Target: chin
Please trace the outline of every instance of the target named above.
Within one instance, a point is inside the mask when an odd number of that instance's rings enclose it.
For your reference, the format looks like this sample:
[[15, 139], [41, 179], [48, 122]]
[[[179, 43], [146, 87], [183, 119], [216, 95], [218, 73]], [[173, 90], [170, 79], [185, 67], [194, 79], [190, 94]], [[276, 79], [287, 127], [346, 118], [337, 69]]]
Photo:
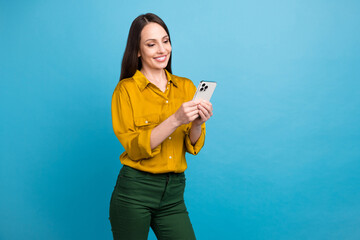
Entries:
[[156, 69], [165, 69], [167, 67], [168, 63], [168, 62], [164, 63], [159, 64], [158, 62], [156, 65], [154, 65], [155, 70]]

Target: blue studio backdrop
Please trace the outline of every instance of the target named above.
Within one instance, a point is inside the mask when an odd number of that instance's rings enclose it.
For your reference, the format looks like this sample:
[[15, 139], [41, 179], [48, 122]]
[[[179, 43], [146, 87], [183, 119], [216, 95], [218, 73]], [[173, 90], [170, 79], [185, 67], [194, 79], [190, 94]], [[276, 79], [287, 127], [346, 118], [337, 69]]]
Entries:
[[[196, 86], [200, 80], [218, 81], [218, 86], [213, 97], [214, 115], [207, 125], [207, 136], [205, 146], [198, 156], [188, 156], [187, 184], [185, 198], [197, 239], [360, 239], [360, 3], [356, 1], [264, 1], [238, 1], [234, 0], [214, 1], [180, 1], [62, 0], [0, 1], [0, 104], [1, 108], [0, 129], [0, 239], [8, 240], [27, 239], [112, 239], [108, 217], [109, 201], [121, 165], [119, 159], [123, 148], [113, 133], [110, 107], [112, 94], [120, 74], [120, 65], [131, 21], [140, 14], [150, 12], [158, 14], [167, 24], [171, 33], [173, 50], [173, 74], [191, 78]], [[152, 231], [148, 239], [156, 239]]]

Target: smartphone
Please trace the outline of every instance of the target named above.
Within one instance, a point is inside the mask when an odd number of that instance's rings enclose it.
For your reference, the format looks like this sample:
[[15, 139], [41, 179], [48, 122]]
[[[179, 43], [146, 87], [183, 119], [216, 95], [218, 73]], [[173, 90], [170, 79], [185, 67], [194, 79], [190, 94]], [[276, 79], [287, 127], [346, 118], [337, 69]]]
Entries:
[[201, 81], [198, 86], [195, 94], [193, 100], [197, 100], [202, 99], [209, 101], [210, 101], [211, 98], [214, 91], [216, 87], [217, 83], [212, 81]]

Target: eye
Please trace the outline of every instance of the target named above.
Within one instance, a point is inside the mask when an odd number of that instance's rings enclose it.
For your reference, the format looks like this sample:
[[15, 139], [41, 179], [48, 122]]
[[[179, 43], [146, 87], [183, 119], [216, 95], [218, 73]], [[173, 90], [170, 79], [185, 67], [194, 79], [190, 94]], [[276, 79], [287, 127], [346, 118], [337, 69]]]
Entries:
[[156, 44], [147, 44], [148, 47], [152, 47]]
[[168, 39], [164, 41], [164, 43], [168, 43], [170, 41]]

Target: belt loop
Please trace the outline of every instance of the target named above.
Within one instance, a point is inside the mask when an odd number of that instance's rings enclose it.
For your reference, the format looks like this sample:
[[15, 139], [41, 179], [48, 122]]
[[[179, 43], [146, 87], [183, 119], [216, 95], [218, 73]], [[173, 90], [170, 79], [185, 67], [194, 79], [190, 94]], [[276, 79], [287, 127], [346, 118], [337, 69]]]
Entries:
[[168, 184], [170, 178], [170, 174], [172, 173], [167, 173], [166, 176], [166, 184]]

